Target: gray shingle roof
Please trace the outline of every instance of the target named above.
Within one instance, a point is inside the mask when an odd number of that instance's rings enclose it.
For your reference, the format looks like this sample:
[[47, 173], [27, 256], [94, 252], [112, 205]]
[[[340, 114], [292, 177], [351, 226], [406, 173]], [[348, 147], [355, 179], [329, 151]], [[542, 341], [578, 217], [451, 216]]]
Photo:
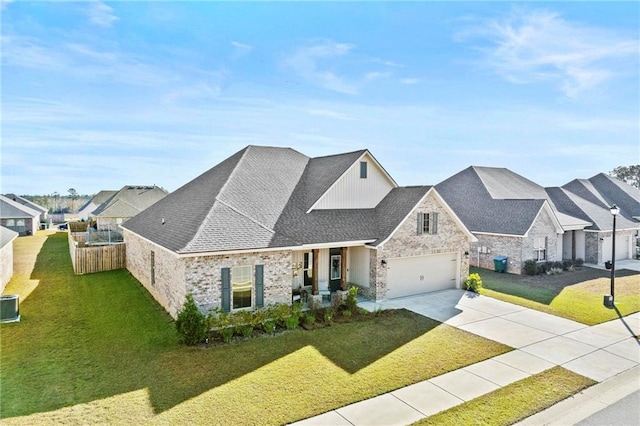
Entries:
[[16, 219], [20, 219], [35, 218], [40, 216], [40, 212], [33, 209], [25, 205], [23, 205], [11, 199], [4, 196], [5, 195], [0, 195], [0, 218]]
[[[620, 214], [617, 219], [617, 229], [623, 229], [640, 228], [640, 222], [633, 217], [640, 216], [640, 190], [610, 176], [601, 173], [589, 179], [576, 179], [564, 185], [561, 189], [564, 193], [564, 203], [555, 200], [561, 196], [557, 191], [552, 193], [554, 203], [558, 203], [559, 211], [573, 211], [572, 215], [582, 218], [587, 217], [594, 225], [586, 229], [601, 230], [611, 230], [613, 225], [609, 207], [615, 203], [620, 209]], [[574, 206], [567, 204], [567, 198]]]
[[[506, 169], [498, 169], [472, 166], [464, 170], [436, 185], [436, 189], [468, 229], [472, 232], [477, 232], [516, 235], [524, 235], [530, 228], [545, 202], [546, 194], [542, 188]], [[523, 188], [520, 193], [517, 189], [520, 184]], [[515, 197], [515, 199], [505, 199], [505, 197]]]
[[166, 196], [168, 191], [156, 186], [128, 186], [124, 187], [110, 197], [96, 208], [91, 214], [98, 217], [133, 217]]
[[83, 210], [92, 203], [97, 206], [99, 206], [118, 192], [119, 191], [113, 190], [102, 190], [97, 193], [81, 206], [78, 210], [81, 211]]
[[45, 213], [49, 210], [31, 201], [19, 196], [15, 194], [5, 194], [6, 197], [18, 203], [28, 207], [41, 213]]
[[172, 193], [124, 224], [125, 228], [177, 253], [194, 253], [298, 246], [308, 244], [354, 241], [380, 241], [387, 237], [425, 194], [430, 187], [395, 188], [373, 209], [340, 209], [307, 211], [367, 150], [362, 150], [331, 156], [311, 158], [289, 148], [249, 146], [224, 161]]

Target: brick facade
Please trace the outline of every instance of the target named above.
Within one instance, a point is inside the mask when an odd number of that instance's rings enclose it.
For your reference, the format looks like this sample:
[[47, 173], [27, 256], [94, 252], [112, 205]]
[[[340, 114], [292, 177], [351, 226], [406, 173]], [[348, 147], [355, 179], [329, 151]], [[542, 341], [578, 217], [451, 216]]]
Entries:
[[543, 209], [534, 222], [526, 237], [502, 235], [474, 234], [478, 239], [478, 243], [471, 243], [470, 256], [472, 265], [487, 269], [494, 270], [494, 263], [493, 259], [497, 256], [504, 256], [508, 257], [506, 273], [522, 274], [525, 260], [534, 259], [534, 241], [536, 237], [546, 237], [546, 252], [548, 261], [561, 260], [560, 245], [563, 237], [558, 234], [551, 217], [547, 211]]
[[[185, 273], [186, 287], [187, 291], [192, 293], [197, 304], [205, 311], [221, 306], [222, 285], [221, 278], [221, 269], [237, 266], [256, 265], [264, 265], [264, 304], [283, 303], [290, 304], [292, 299], [292, 282], [293, 278], [292, 261], [292, 251], [286, 250], [283, 251], [255, 252], [220, 256], [192, 257], [184, 259], [186, 269]], [[252, 306], [255, 306], [255, 286], [252, 295]]]
[[[458, 286], [468, 276], [469, 270], [468, 258], [463, 254], [469, 250], [468, 236], [462, 229], [435, 196], [431, 192], [409, 215], [387, 242], [371, 253], [370, 258], [371, 284], [367, 294], [373, 299], [380, 300], [385, 299], [387, 292], [387, 269], [380, 261], [392, 258], [454, 252], [459, 253], [459, 279]], [[417, 213], [433, 213], [438, 212], [438, 233], [432, 235], [428, 234], [418, 235], [417, 230]]]

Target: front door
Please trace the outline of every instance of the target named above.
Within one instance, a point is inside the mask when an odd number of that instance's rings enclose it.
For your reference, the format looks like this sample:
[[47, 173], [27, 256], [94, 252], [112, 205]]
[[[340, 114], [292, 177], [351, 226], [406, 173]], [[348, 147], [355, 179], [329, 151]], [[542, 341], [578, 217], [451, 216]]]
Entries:
[[342, 259], [341, 252], [341, 248], [330, 248], [329, 271], [329, 287], [331, 292], [334, 292], [340, 289], [341, 283]]

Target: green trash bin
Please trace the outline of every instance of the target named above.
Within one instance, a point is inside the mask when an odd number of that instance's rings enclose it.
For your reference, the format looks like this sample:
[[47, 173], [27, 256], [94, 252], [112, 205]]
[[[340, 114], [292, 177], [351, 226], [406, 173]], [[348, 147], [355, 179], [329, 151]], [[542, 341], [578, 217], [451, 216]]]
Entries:
[[503, 273], [506, 271], [507, 261], [507, 257], [505, 256], [497, 256], [493, 259], [494, 261], [494, 267], [496, 272], [500, 272]]

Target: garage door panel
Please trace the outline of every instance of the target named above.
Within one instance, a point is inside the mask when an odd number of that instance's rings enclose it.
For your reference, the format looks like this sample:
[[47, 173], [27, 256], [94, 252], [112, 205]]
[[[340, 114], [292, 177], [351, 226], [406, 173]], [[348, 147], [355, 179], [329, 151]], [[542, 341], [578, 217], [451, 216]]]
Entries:
[[392, 259], [388, 260], [387, 273], [388, 287], [387, 298], [393, 298], [406, 296], [440, 290], [454, 288], [456, 287], [457, 271], [458, 266], [456, 253], [442, 254]]

